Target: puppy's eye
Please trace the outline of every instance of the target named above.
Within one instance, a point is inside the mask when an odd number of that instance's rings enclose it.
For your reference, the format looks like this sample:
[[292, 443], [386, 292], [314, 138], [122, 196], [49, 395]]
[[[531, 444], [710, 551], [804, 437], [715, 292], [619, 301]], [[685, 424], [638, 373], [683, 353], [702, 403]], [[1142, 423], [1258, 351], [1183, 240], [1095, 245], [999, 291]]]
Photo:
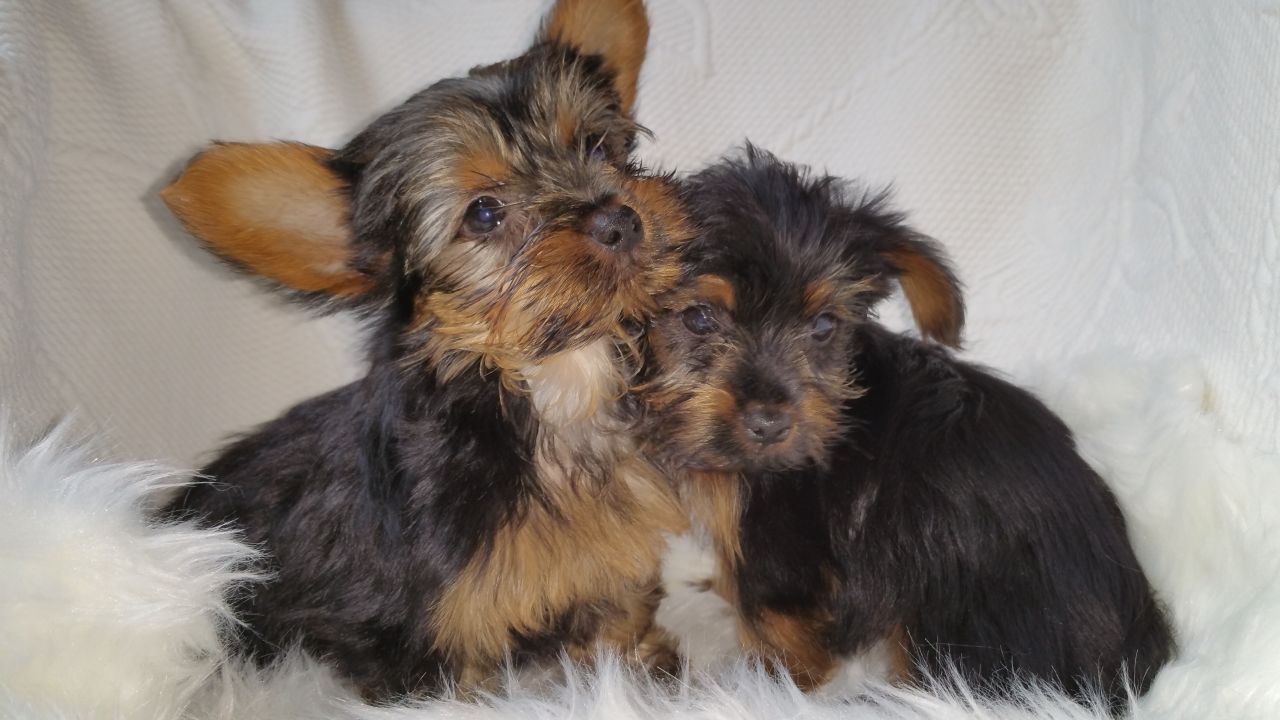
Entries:
[[483, 196], [472, 202], [466, 212], [464, 219], [465, 229], [474, 234], [485, 234], [492, 231], [501, 224], [503, 216], [502, 205], [497, 199], [489, 196]]
[[701, 305], [694, 305], [684, 310], [681, 315], [684, 325], [693, 333], [699, 335], [706, 335], [716, 330], [718, 325], [709, 308]]
[[813, 321], [811, 329], [811, 336], [814, 341], [821, 343], [826, 342], [832, 335], [836, 326], [837, 319], [830, 313], [822, 313], [816, 317]]

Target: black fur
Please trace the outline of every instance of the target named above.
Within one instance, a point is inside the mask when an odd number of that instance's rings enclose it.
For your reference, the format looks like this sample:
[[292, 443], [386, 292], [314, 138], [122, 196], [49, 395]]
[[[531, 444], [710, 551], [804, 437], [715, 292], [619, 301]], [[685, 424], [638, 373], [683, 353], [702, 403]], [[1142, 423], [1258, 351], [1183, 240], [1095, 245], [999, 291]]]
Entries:
[[190, 488], [173, 509], [198, 515], [207, 523], [242, 527], [248, 541], [268, 549], [272, 581], [253, 587], [239, 599], [238, 611], [247, 624], [243, 634], [257, 660], [268, 661], [300, 639], [310, 652], [329, 659], [370, 697], [437, 691], [453, 675], [448, 661], [431, 648], [431, 635], [422, 628], [431, 601], [494, 531], [536, 497], [531, 457], [534, 422], [525, 399], [501, 395], [496, 379], [468, 374], [442, 387], [427, 377], [407, 377], [388, 366], [375, 367], [365, 379], [303, 403], [228, 448], [202, 472], [215, 481]]
[[[853, 655], [901, 630], [914, 667], [937, 672], [952, 662], [972, 681], [990, 691], [1006, 686], [1015, 675], [1047, 681], [1079, 695], [1098, 687], [1118, 708], [1128, 682], [1141, 694], [1174, 651], [1171, 630], [1129, 543], [1118, 502], [1076, 450], [1069, 428], [1031, 394], [929, 343], [890, 332], [875, 322], [868, 308], [888, 290], [877, 283], [896, 274], [877, 254], [903, 237], [917, 237], [919, 253], [945, 264], [941, 250], [904, 227], [900, 216], [885, 209], [883, 195], [860, 200], [830, 176], [817, 179], [750, 147], [745, 154], [691, 177], [686, 192], [692, 215], [703, 227], [687, 255], [689, 278], [711, 273], [730, 279], [736, 290], [736, 309], [715, 308], [720, 329], [705, 338], [687, 331], [678, 318], [688, 300], [677, 290], [650, 335], [658, 363], [648, 387], [663, 400], [653, 419], [654, 452], [672, 465], [699, 471], [689, 482], [737, 482], [741, 506], [737, 529], [742, 561], [729, 560], [741, 619], [750, 627], [770, 614], [821, 619], [813, 640], [831, 655]], [[721, 414], [695, 429], [683, 410], [693, 399], [711, 392], [731, 395], [737, 408], [755, 401], [781, 402], [797, 415], [794, 433], [821, 432], [803, 418], [798, 399], [813, 391], [838, 409], [839, 423], [817, 443], [753, 447], [737, 426], [740, 418]], [[802, 293], [813, 281], [833, 277], [846, 284], [872, 280], [873, 287], [849, 299], [840, 328], [825, 345], [805, 338], [812, 319], [803, 310]], [[857, 386], [841, 398], [840, 387]]]

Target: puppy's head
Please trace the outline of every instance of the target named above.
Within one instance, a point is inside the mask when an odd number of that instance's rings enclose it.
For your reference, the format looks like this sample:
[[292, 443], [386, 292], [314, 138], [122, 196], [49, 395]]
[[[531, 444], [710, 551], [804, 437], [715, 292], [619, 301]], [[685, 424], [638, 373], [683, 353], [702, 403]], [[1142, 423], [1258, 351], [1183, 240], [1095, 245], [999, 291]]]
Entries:
[[749, 146], [743, 154], [694, 175], [686, 185], [687, 208], [700, 229], [685, 251], [685, 275], [679, 286], [659, 298], [663, 309], [648, 334], [654, 373], [640, 392], [652, 411], [654, 453], [672, 464], [702, 470], [782, 469], [823, 462], [826, 450], [839, 433], [842, 405], [859, 393], [854, 362], [857, 325], [871, 321], [874, 306], [890, 293], [894, 279], [901, 284], [923, 335], [955, 346], [963, 326], [963, 304], [959, 285], [937, 245], [903, 225], [902, 217], [885, 209], [884, 197], [857, 198], [834, 177], [814, 177]]
[[389, 318], [405, 358], [423, 360], [450, 374], [476, 360], [504, 369], [516, 369], [618, 332], [628, 319], [644, 317], [653, 307], [651, 298], [679, 276], [674, 244], [684, 236], [680, 209], [668, 180], [645, 176], [628, 161], [639, 127], [631, 116], [649, 29], [641, 0], [559, 0], [531, 48], [522, 56], [438, 82], [376, 120], [339, 151], [289, 143], [215, 145], [194, 158], [180, 177], [161, 194], [171, 209], [209, 249], [239, 268], [327, 307], [350, 307]]

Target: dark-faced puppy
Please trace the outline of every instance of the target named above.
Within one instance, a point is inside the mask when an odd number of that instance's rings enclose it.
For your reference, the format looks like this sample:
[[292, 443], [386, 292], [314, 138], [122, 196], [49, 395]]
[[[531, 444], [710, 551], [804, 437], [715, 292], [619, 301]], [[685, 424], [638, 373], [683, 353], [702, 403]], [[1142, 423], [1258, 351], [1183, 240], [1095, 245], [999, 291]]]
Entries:
[[1123, 700], [1126, 682], [1142, 692], [1173, 651], [1170, 629], [1126, 537], [1125, 523], [1113, 496], [1078, 454], [1066, 426], [1030, 394], [956, 358], [940, 347], [890, 332], [874, 322], [871, 310], [900, 281], [923, 336], [956, 345], [963, 325], [962, 293], [939, 248], [886, 209], [883, 196], [858, 197], [833, 177], [816, 178], [749, 147], [743, 155], [700, 172], [687, 183], [687, 204], [701, 231], [686, 249], [686, 281], [661, 299], [665, 310], [648, 335], [654, 367], [643, 394], [652, 411], [651, 452], [681, 477], [696, 516], [715, 541], [721, 566], [718, 590], [738, 607], [744, 644], [764, 655], [776, 657], [804, 687], [822, 683], [840, 656], [888, 651], [886, 672], [905, 678], [953, 663], [974, 683], [993, 689], [1018, 674], [1057, 684], [1074, 693], [1099, 686], [1114, 703]]
[[369, 373], [362, 380], [297, 406], [229, 447], [203, 471], [216, 482], [193, 487], [171, 511], [237, 527], [269, 553], [274, 577], [241, 599], [246, 635], [258, 658], [270, 657], [295, 640], [329, 660], [371, 698], [434, 691], [442, 681], [481, 684], [508, 658], [537, 657], [563, 648], [586, 657], [598, 643], [631, 650], [648, 634], [663, 534], [684, 522], [666, 482], [636, 457], [629, 431], [636, 408], [621, 402], [635, 369], [634, 329], [678, 276], [677, 246], [689, 236], [671, 181], [641, 174], [627, 159], [638, 128], [631, 115], [648, 32], [640, 0], [559, 0], [533, 47], [518, 58], [437, 83], [381, 117], [337, 152], [298, 144], [218, 144], [196, 157], [163, 197], [194, 236], [231, 264], [323, 308], [351, 309], [370, 325]]

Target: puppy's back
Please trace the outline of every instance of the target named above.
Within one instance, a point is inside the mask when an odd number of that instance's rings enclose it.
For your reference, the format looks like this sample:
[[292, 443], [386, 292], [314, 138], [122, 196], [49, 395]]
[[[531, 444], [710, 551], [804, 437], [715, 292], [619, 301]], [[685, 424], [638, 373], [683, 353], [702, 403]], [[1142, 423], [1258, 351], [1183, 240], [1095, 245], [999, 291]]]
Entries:
[[[304, 639], [309, 652], [333, 663], [372, 697], [399, 694], [422, 689], [402, 679], [419, 677], [426, 688], [438, 682], [445, 660], [424, 643], [420, 620], [410, 617], [404, 559], [408, 552], [393, 487], [378, 488], [369, 480], [375, 473], [361, 463], [377, 462], [378, 456], [362, 445], [370, 436], [364, 427], [371, 419], [361, 408], [370, 402], [361, 383], [355, 383], [301, 403], [227, 446], [202, 471], [209, 482], [193, 486], [167, 508], [168, 515], [199, 520], [202, 524], [234, 528], [263, 552], [268, 581], [239, 588], [233, 602], [245, 625], [237, 629], [239, 648], [265, 663]], [[415, 590], [439, 578], [424, 577], [422, 568], [412, 580]]]
[[[1112, 493], [1078, 453], [1071, 432], [1062, 421], [1030, 393], [978, 367], [956, 360], [943, 350], [871, 325], [865, 327], [858, 366], [867, 395], [856, 401], [865, 431], [863, 452], [874, 458], [866, 470], [879, 494], [865, 522], [865, 536], [884, 551], [901, 553], [914, 542], [921, 574], [902, 590], [917, 603], [915, 616], [905, 622], [915, 654], [937, 671], [948, 658], [973, 677], [1002, 678], [1012, 670], [1044, 678], [1058, 677], [1073, 692], [1098, 683], [1117, 702], [1123, 699], [1126, 681], [1142, 693], [1172, 652], [1172, 633], [1128, 540], [1124, 518]], [[854, 556], [846, 563], [853, 578], [864, 565]], [[856, 604], [841, 603], [842, 610], [856, 611]]]

